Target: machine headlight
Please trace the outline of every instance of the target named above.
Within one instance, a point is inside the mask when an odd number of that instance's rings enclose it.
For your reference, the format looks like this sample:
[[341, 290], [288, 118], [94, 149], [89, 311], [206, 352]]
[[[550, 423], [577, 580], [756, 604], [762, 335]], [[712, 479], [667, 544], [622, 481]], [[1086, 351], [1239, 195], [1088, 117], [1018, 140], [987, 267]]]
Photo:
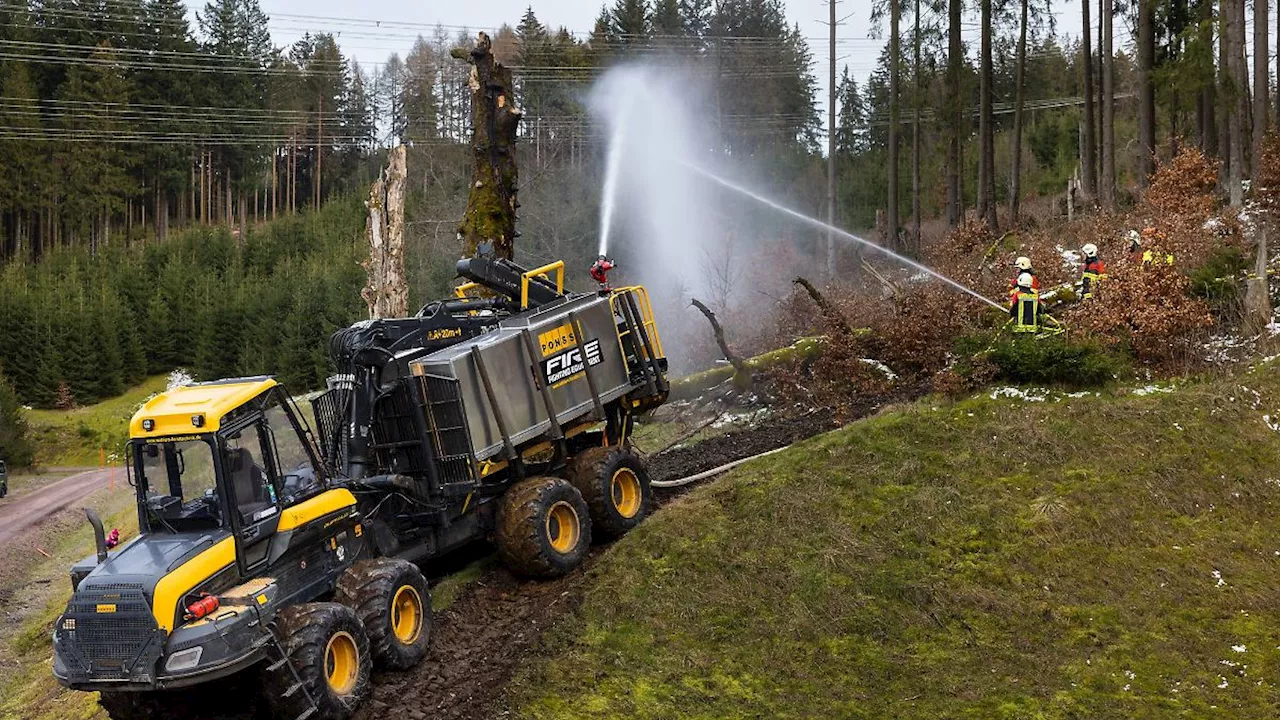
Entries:
[[143, 420], [141, 424], [144, 431], [149, 432], [153, 431], [155, 427], [155, 423], [154, 419], [147, 418]]
[[202, 654], [203, 646], [197, 646], [171, 654], [164, 665], [167, 672], [178, 672], [190, 669], [198, 665]]

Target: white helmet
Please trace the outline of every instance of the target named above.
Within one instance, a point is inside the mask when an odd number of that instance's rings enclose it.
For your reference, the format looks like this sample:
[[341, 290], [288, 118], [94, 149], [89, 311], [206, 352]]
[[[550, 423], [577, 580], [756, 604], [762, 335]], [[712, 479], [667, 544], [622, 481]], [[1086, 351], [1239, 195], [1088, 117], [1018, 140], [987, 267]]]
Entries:
[[1023, 256], [1017, 258], [1014, 264], [1016, 268], [1022, 271], [1028, 271], [1032, 269], [1032, 265], [1031, 260], [1027, 257]]
[[1024, 272], [1018, 275], [1017, 280], [1017, 285], [1021, 288], [1029, 289], [1032, 288], [1034, 280], [1032, 274]]
[[1098, 249], [1096, 245], [1092, 243], [1088, 243], [1081, 248], [1083, 255], [1087, 258], [1092, 258], [1097, 257]]
[[1128, 230], [1128, 237], [1131, 242], [1137, 244], [1141, 244], [1141, 235], [1138, 230], [1134, 229]]

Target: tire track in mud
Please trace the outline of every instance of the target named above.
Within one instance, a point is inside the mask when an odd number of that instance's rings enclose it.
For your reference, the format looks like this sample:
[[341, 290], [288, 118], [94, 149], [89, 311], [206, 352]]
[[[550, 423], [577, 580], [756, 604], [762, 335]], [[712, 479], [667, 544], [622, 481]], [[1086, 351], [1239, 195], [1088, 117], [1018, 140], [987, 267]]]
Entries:
[[[566, 576], [552, 581], [522, 581], [500, 566], [490, 570], [466, 590], [448, 609], [435, 615], [431, 651], [418, 667], [402, 673], [376, 673], [373, 694], [356, 716], [356, 720], [378, 720], [386, 717], [451, 720], [485, 720], [509, 715], [504, 688], [519, 667], [538, 653], [544, 632], [567, 617], [581, 602], [589, 567], [607, 546], [596, 546], [580, 568]], [[717, 467], [724, 463], [780, 447], [833, 428], [830, 415], [814, 414], [798, 418], [774, 420], [758, 427], [713, 437], [686, 448], [674, 449], [649, 459], [652, 480], [672, 480]], [[656, 491], [658, 509], [689, 490], [693, 486]]]

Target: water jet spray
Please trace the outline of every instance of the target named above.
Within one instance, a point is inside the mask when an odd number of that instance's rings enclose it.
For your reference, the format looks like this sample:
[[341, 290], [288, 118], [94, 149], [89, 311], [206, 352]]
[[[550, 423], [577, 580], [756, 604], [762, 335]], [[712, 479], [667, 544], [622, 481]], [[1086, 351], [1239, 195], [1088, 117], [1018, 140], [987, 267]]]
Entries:
[[877, 251], [900, 263], [926, 273], [942, 281], [948, 285], [1002, 312], [1008, 312], [1007, 308], [985, 297], [964, 285], [918, 262], [894, 252], [875, 243], [799, 212], [727, 180], [703, 168], [684, 160], [678, 160], [680, 165], [724, 187], [801, 221], [819, 228], [830, 231], [846, 240], [852, 241]]

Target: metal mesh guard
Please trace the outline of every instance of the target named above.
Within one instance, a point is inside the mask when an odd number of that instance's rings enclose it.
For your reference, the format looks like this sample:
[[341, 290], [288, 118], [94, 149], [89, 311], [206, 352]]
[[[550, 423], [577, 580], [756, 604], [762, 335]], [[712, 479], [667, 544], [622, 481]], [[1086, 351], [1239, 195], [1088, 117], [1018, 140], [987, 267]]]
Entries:
[[[72, 680], [81, 682], [103, 680], [150, 681], [161, 653], [162, 639], [158, 638], [159, 629], [140, 584], [122, 583], [102, 585], [81, 589], [71, 600], [56, 631]], [[110, 606], [113, 611], [99, 612]]]

